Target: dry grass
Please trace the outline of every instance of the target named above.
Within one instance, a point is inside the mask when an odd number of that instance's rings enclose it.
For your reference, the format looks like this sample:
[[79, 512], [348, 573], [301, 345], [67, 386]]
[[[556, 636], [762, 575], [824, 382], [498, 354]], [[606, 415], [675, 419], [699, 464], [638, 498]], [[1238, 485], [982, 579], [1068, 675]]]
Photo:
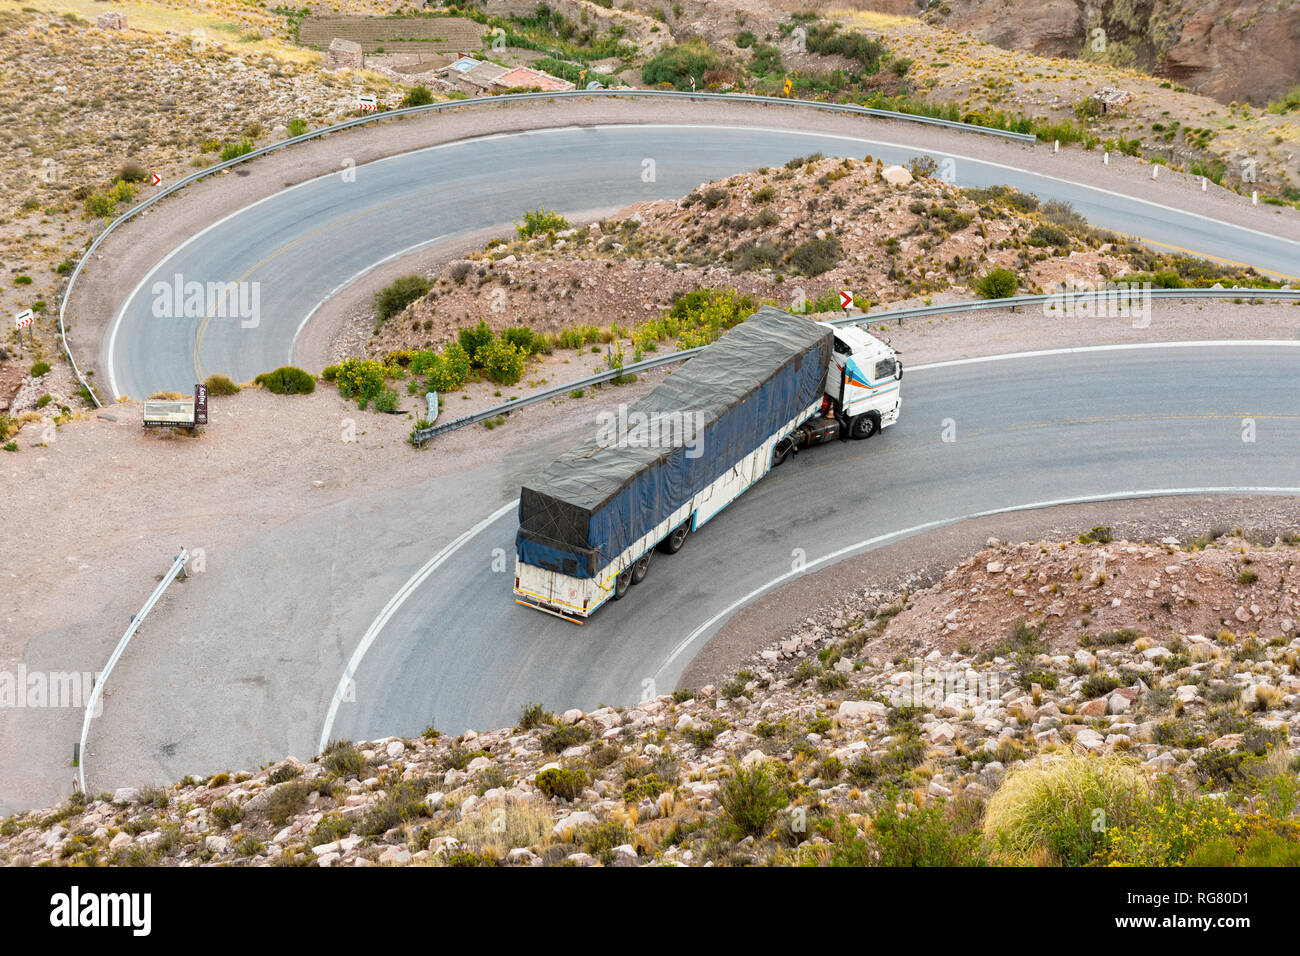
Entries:
[[1033, 764], [1017, 766], [987, 804], [984, 833], [1007, 863], [1043, 863], [1079, 865], [1087, 863], [1095, 849], [1103, 847], [1107, 830], [1127, 825], [1150, 792], [1149, 781], [1134, 761], [1117, 755], [1087, 757], [1068, 752]]

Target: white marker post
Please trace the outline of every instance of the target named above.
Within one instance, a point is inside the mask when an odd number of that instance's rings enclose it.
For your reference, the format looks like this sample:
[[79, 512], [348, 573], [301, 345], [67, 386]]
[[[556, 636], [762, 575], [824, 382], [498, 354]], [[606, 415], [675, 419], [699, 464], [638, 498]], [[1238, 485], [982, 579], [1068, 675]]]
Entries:
[[1207, 177], [1201, 177], [1201, 188], [1203, 192], [1207, 192], [1208, 182]]
[[21, 331], [25, 328], [29, 329], [29, 341], [32, 346], [35, 346], [34, 337], [34, 331], [30, 331], [34, 321], [34, 314], [32, 309], [26, 309], [19, 313], [15, 317], [15, 324], [21, 342]]
[[1152, 171], [1152, 175], [1151, 177], [1153, 181], [1158, 179], [1158, 172], [1160, 167], [1158, 164], [1154, 164]]
[[1252, 206], [1258, 206], [1258, 194], [1257, 190], [1252, 190]]
[[1105, 151], [1103, 155], [1103, 164], [1109, 166], [1109, 152]]
[[1054, 154], [1059, 152], [1059, 140], [1054, 140], [1054, 148], [1053, 150]]

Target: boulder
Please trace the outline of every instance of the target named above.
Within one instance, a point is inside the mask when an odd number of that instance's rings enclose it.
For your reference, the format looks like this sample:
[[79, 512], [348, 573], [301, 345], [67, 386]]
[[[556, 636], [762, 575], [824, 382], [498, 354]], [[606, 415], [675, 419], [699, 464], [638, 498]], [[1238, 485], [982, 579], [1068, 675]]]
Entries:
[[898, 186], [905, 186], [909, 185], [914, 181], [911, 173], [906, 167], [894, 165], [885, 167], [881, 172], [882, 179], [891, 185]]

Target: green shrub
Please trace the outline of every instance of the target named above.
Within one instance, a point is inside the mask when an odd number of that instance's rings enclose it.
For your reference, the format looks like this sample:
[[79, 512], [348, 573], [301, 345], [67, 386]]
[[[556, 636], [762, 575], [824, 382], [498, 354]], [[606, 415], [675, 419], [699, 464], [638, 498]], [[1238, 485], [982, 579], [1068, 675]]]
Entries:
[[1038, 223], [1025, 240], [1030, 246], [1043, 247], [1049, 246], [1058, 247], [1069, 246], [1069, 236], [1066, 231], [1058, 226], [1042, 223]]
[[430, 288], [429, 280], [421, 275], [408, 275], [397, 279], [388, 286], [375, 292], [373, 298], [373, 308], [377, 323], [381, 323], [400, 313], [412, 302], [426, 295]]
[[237, 394], [240, 388], [225, 375], [213, 374], [206, 379], [204, 384], [209, 396], [227, 396]]
[[309, 129], [307, 122], [300, 118], [296, 118], [287, 123], [287, 133], [290, 138], [294, 138], [304, 135]]
[[420, 778], [404, 781], [394, 773], [384, 780], [384, 799], [367, 811], [360, 828], [361, 833], [368, 836], [377, 836], [427, 814], [428, 808], [424, 798], [427, 788], [427, 780]]
[[547, 346], [544, 336], [534, 334], [530, 328], [523, 326], [511, 326], [503, 331], [501, 337], [503, 341], [517, 347], [524, 355], [536, 354], [545, 350]]
[[976, 291], [979, 296], [986, 299], [1008, 298], [1015, 295], [1019, 285], [1019, 281], [1015, 273], [1008, 269], [1002, 268], [995, 268], [980, 278], [976, 287]]
[[431, 91], [426, 87], [422, 85], [417, 85], [408, 90], [400, 104], [402, 108], [421, 106], [430, 104], [434, 102], [434, 97]]
[[536, 787], [549, 797], [557, 797], [568, 800], [576, 799], [587, 785], [588, 779], [586, 772], [580, 769], [560, 768], [552, 768], [539, 772], [535, 778]]
[[305, 781], [294, 780], [277, 786], [271, 793], [268, 799], [267, 811], [268, 819], [274, 826], [283, 827], [290, 818], [296, 814], [304, 804], [311, 789]]
[[246, 155], [254, 149], [253, 143], [248, 138], [235, 143], [228, 144], [221, 150], [220, 157], [221, 161], [224, 162]]
[[461, 328], [458, 334], [458, 341], [460, 346], [468, 356], [473, 366], [478, 367], [483, 363], [479, 354], [495, 341], [495, 334], [482, 318], [476, 327], [470, 328]]
[[719, 802], [731, 825], [744, 835], [760, 837], [771, 827], [778, 813], [788, 805], [788, 798], [782, 786], [769, 769], [766, 763], [761, 763], [751, 768], [736, 765], [733, 775], [724, 782], [718, 793]]
[[362, 406], [372, 400], [385, 388], [386, 376], [385, 366], [373, 359], [350, 358], [339, 364], [336, 378], [340, 394], [344, 397], [357, 400]]
[[841, 252], [839, 241], [831, 236], [821, 239], [812, 239], [796, 248], [788, 257], [788, 264], [793, 271], [808, 277], [814, 277], [835, 267], [840, 260]]
[[245, 813], [241, 807], [229, 802], [219, 802], [212, 805], [209, 812], [211, 822], [219, 829], [227, 829], [234, 824], [240, 822], [244, 819]]
[[1111, 835], [1139, 821], [1145, 808], [1150, 786], [1137, 765], [1121, 756], [1085, 757], [1068, 752], [1039, 763], [1020, 765], [1012, 769], [987, 806], [984, 834], [1009, 863], [1033, 862], [1060, 865], [1084, 865], [1109, 846]]
[[268, 390], [276, 394], [308, 394], [313, 392], [315, 387], [315, 379], [308, 373], [298, 368], [291, 366], [284, 366], [272, 372], [258, 375], [254, 381]]
[[587, 727], [574, 724], [559, 724], [542, 736], [540, 741], [546, 753], [559, 753], [568, 748], [584, 742], [590, 738], [590, 731]]
[[778, 73], [783, 69], [783, 64], [779, 49], [775, 46], [770, 44], [757, 44], [753, 48], [751, 61], [749, 67], [751, 73], [756, 76], [766, 76]]
[[134, 184], [121, 180], [116, 180], [107, 190], [92, 192], [83, 202], [84, 210], [92, 217], [107, 218], [115, 212], [118, 205], [134, 198], [138, 191], [138, 187]]
[[842, 820], [840, 830], [849, 832], [847, 839], [837, 840], [829, 862], [831, 866], [942, 867], [982, 866], [987, 864], [987, 854], [978, 829], [959, 827], [950, 807], [942, 801], [929, 803], [922, 807], [909, 806], [900, 811], [896, 794], [890, 789], [874, 814], [869, 839], [859, 838]]
[[540, 207], [535, 210], [524, 212], [522, 224], [516, 222], [516, 230], [519, 238], [525, 239], [555, 231], [564, 231], [571, 227], [567, 219], [555, 212], [544, 207]]
[[478, 360], [482, 367], [484, 376], [494, 383], [504, 385], [513, 385], [522, 378], [526, 362], [526, 354], [516, 346], [501, 340], [496, 340], [478, 352]]
[[697, 87], [702, 86], [705, 72], [718, 69], [722, 66], [722, 58], [702, 41], [693, 41], [689, 43], [669, 46], [642, 65], [642, 81], [650, 87], [666, 83], [679, 90], [690, 91], [692, 76], [696, 79]]
[[38, 361], [31, 367], [30, 372], [31, 377], [36, 378], [42, 377], [50, 371], [50, 365], [43, 361]]
[[399, 409], [399, 397], [396, 391], [391, 388], [385, 388], [376, 395], [373, 400], [373, 404], [375, 411], [383, 413], [396, 413]]
[[324, 368], [321, 374], [321, 379], [328, 382], [335, 382], [337, 378], [340, 369], [340, 365], [331, 365]]
[[351, 776], [358, 776], [367, 770], [367, 764], [364, 758], [352, 743], [348, 741], [335, 741], [328, 746], [322, 756], [325, 769], [330, 773], [344, 779]]
[[540, 704], [534, 703], [528, 703], [523, 709], [516, 726], [520, 732], [536, 728], [550, 726], [554, 721], [554, 715]]
[[133, 161], [129, 161], [121, 167], [117, 176], [118, 180], [130, 183], [139, 183], [149, 179], [149, 173], [138, 163]]

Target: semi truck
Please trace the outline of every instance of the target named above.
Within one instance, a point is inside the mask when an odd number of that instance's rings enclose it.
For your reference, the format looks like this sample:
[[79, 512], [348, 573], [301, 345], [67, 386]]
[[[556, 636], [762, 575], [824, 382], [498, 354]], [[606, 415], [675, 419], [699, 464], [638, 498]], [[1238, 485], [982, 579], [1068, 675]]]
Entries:
[[765, 306], [686, 362], [646, 396], [609, 419], [594, 435], [566, 452], [520, 490], [514, 590], [516, 602], [579, 624], [607, 602], [621, 599], [648, 574], [652, 554], [679, 552], [687, 539], [768, 472], [802, 449], [834, 440], [867, 439], [898, 421], [903, 367], [891, 345], [857, 326], [836, 327]]

